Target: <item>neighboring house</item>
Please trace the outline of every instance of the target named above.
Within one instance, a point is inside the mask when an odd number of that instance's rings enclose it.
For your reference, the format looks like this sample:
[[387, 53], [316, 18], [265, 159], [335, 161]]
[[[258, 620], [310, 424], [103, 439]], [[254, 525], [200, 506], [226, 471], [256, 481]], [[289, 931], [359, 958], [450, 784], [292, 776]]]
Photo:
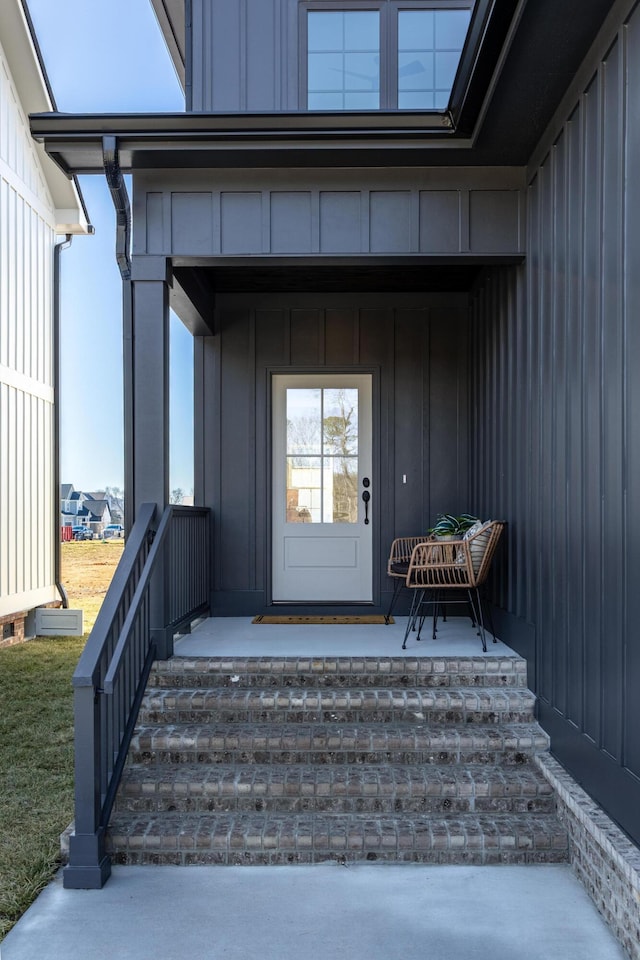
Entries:
[[74, 490], [73, 486], [68, 484], [61, 484], [61, 493], [60, 523], [61, 527], [70, 526], [85, 526], [93, 532], [95, 536], [100, 536], [104, 533], [104, 529], [113, 519], [109, 502], [104, 491], [91, 493], [85, 493]]
[[[195, 337], [195, 502], [212, 510], [213, 550], [205, 603], [216, 616], [298, 612], [385, 611], [391, 590], [384, 563], [393, 536], [424, 532], [442, 510], [507, 520], [508, 540], [491, 587], [498, 634], [529, 661], [529, 677], [554, 753], [636, 843], [640, 843], [640, 655], [629, 635], [640, 618], [640, 442], [636, 413], [640, 408], [640, 219], [636, 214], [640, 197], [640, 6], [631, 0], [478, 0], [474, 3], [421, 0], [201, 0], [152, 0], [188, 98], [185, 115], [33, 116], [32, 131], [65, 171], [107, 175], [118, 213], [118, 257], [125, 289], [126, 487], [133, 517], [149, 502], [161, 513], [169, 502], [168, 314], [172, 306]], [[314, 523], [339, 468], [370, 494], [369, 525], [352, 521], [345, 481], [340, 495], [346, 506]], [[170, 655], [169, 620], [154, 620], [157, 651]], [[130, 210], [122, 172], [132, 173], [134, 198], [132, 255], [129, 251]], [[345, 399], [357, 409], [358, 444], [346, 429]], [[170, 562], [158, 577], [177, 584], [182, 570]], [[292, 522], [293, 514], [310, 507], [311, 522]]]
[[30, 137], [27, 117], [30, 112], [56, 109], [26, 10], [20, 0], [4, 0], [0, 5], [0, 644], [23, 639], [25, 617], [34, 607], [60, 600], [57, 588], [57, 479], [55, 475], [56, 411], [55, 305], [57, 293], [56, 234], [88, 233], [87, 218], [75, 180], [67, 178]]
[[95, 496], [91, 494], [87, 494], [84, 500], [82, 514], [83, 519], [86, 516], [89, 527], [96, 536], [102, 536], [105, 528], [112, 520], [109, 504], [106, 499], [99, 499]]

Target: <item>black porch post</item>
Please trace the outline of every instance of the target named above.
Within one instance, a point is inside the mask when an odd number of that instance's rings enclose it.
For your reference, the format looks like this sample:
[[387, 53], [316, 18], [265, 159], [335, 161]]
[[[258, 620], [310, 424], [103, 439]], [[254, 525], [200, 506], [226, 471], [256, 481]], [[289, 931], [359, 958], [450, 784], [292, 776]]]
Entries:
[[[169, 290], [170, 268], [165, 257], [133, 257], [132, 272], [132, 306], [131, 425], [132, 435], [128, 444], [133, 463], [128, 473], [132, 477], [133, 508], [135, 517], [142, 503], [156, 502], [158, 523], [169, 500]], [[156, 566], [151, 589], [151, 626], [158, 659], [167, 659], [173, 652], [172, 636], [165, 634], [165, 562], [160, 558]]]

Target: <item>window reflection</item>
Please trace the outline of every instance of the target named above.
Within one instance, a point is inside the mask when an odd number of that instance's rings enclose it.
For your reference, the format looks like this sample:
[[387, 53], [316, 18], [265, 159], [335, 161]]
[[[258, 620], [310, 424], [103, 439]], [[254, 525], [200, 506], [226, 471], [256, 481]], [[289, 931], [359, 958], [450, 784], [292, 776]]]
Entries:
[[[442, 110], [447, 106], [471, 19], [473, 3], [466, 7], [448, 8], [443, 0], [443, 8], [434, 3], [425, 3], [422, 8], [402, 9], [402, 4], [385, 4], [381, 10], [309, 10], [307, 16], [307, 105], [309, 110], [373, 110], [385, 108]], [[391, 50], [388, 42], [391, 36], [397, 36], [397, 50]], [[396, 71], [397, 53], [397, 76], [390, 76], [390, 71]]]
[[308, 15], [308, 109], [378, 109], [380, 104], [380, 48], [379, 13], [375, 11], [310, 11]]
[[470, 21], [471, 11], [466, 9], [446, 10], [426, 10], [398, 11], [398, 108], [403, 109], [445, 109], [448, 103]]
[[288, 388], [286, 392], [287, 429], [286, 434], [286, 522], [291, 523], [358, 523], [358, 389], [340, 388], [310, 389], [306, 388]]

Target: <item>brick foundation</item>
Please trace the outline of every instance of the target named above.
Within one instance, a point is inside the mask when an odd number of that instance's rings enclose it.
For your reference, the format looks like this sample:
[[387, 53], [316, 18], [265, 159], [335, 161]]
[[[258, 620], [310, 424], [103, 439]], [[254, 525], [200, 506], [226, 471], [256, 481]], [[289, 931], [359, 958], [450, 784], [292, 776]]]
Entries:
[[25, 632], [24, 628], [26, 613], [22, 612], [0, 617], [0, 648], [23, 642], [25, 638]]
[[570, 861], [574, 870], [612, 931], [632, 960], [640, 960], [640, 851], [573, 779], [561, 765], [549, 755], [536, 756], [536, 762], [556, 793], [558, 818], [568, 830], [570, 841]]

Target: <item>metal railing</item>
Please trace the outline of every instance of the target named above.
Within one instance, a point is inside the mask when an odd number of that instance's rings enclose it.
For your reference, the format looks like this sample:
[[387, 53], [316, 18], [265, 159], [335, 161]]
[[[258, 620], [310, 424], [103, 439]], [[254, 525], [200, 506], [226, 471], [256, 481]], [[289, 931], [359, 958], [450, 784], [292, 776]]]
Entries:
[[79, 889], [100, 889], [112, 870], [105, 848], [105, 834], [151, 666], [155, 658], [172, 654], [172, 638], [179, 629], [209, 610], [210, 557], [209, 538], [209, 509], [171, 505], [166, 508], [156, 532], [153, 525], [156, 509], [154, 504], [142, 504], [125, 549], [73, 677], [75, 738], [75, 830], [70, 838], [69, 862], [64, 872], [64, 887]]

